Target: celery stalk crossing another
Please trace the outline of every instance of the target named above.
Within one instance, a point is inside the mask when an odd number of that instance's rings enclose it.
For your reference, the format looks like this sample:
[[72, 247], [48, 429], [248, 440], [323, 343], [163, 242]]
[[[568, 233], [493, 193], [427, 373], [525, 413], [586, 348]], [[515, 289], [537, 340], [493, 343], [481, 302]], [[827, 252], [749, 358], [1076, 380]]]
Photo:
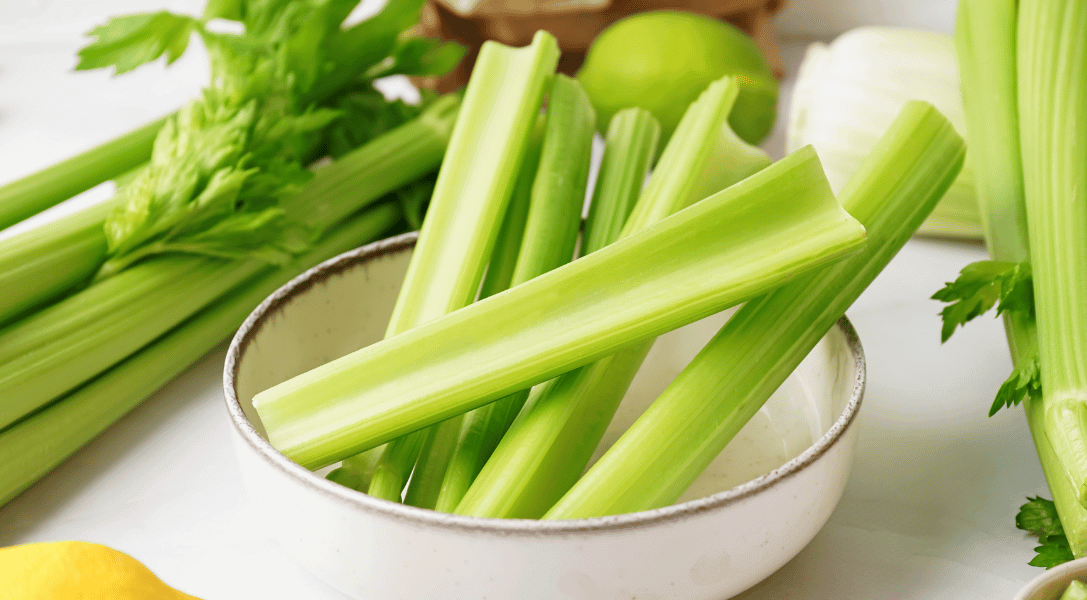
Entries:
[[[604, 359], [569, 372], [534, 389], [529, 406], [517, 420], [456, 512], [463, 514], [510, 518], [538, 518], [563, 495], [583, 472], [627, 390], [655, 340], [649, 338]], [[737, 86], [730, 77], [712, 84], [687, 110], [629, 219], [618, 234], [621, 238], [647, 227], [709, 193], [715, 192], [770, 164], [768, 156], [737, 138], [728, 126], [727, 117], [736, 98]]]
[[[596, 115], [588, 96], [577, 81], [560, 74], [555, 76], [549, 97], [542, 152], [531, 193], [528, 213], [510, 285], [518, 285], [571, 261], [576, 247], [591, 161], [592, 142], [596, 127]], [[513, 418], [519, 412], [527, 397], [527, 389], [515, 393], [466, 414], [455, 437], [446, 446], [435, 444], [429, 449], [434, 457], [448, 456], [444, 469], [433, 467], [440, 459], [433, 458], [417, 466], [409, 491], [419, 482], [421, 487], [433, 487], [438, 492], [432, 503], [428, 497], [420, 505], [450, 513], [455, 508]]]
[[257, 304], [281, 285], [311, 265], [350, 249], [365, 241], [374, 239], [391, 227], [399, 216], [397, 208], [387, 203], [375, 207], [335, 228], [311, 250], [288, 265], [246, 283], [151, 344], [60, 400], [0, 432], [0, 506], [35, 482], [181, 372], [221, 341], [231, 335]]
[[510, 393], [614, 353], [636, 341], [655, 336], [764, 293], [803, 272], [863, 247], [864, 229], [835, 202], [814, 152], [805, 148], [757, 174], [634, 235], [516, 287], [362, 349], [255, 395], [254, 404], [274, 446], [304, 467], [317, 468], [495, 400]]
[[801, 277], [764, 296], [746, 303], [640, 418], [544, 517], [551, 519], [585, 518], [644, 510], [673, 503], [790, 374], [904, 244], [931, 211], [960, 171], [966, 147], [947, 120], [927, 103], [913, 101], [907, 107], [839, 195], [843, 206], [865, 225], [868, 239], [865, 250], [837, 263]]
[[[475, 300], [540, 107], [547, 82], [557, 63], [559, 52], [556, 40], [545, 32], [538, 32], [529, 47], [513, 48], [489, 41], [483, 46], [468, 85], [461, 110], [445, 154], [425, 220], [386, 333], [388, 338], [468, 305]], [[370, 494], [396, 502], [420, 450], [424, 447], [428, 432], [417, 432], [391, 443], [384, 451], [370, 484]]]

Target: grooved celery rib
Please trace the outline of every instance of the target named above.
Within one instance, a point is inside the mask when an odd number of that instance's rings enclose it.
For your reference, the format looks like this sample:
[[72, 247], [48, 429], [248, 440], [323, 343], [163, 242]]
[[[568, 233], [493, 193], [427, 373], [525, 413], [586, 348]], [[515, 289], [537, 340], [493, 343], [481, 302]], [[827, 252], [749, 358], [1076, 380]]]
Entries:
[[669, 217], [651, 228], [502, 293], [358, 351], [258, 394], [253, 400], [275, 447], [308, 469], [326, 465], [396, 437], [488, 403], [510, 393], [618, 351], [632, 342], [661, 334], [765, 292], [795, 276], [863, 245], [863, 229], [833, 198], [814, 151], [806, 148], [717, 195]]
[[583, 254], [590, 254], [617, 239], [639, 196], [657, 149], [661, 130], [659, 123], [648, 111], [636, 107], [619, 111], [609, 123], [604, 154], [585, 229]]
[[[554, 71], [559, 53], [557, 42], [550, 34], [540, 31], [526, 48], [513, 48], [493, 42], [485, 43], [476, 62], [434, 189], [427, 215], [385, 336], [390, 337], [468, 305], [475, 300], [541, 104], [547, 80]], [[426, 432], [420, 432], [392, 442], [385, 450], [371, 481], [371, 495], [398, 501], [404, 481], [425, 441]]]
[[[1029, 259], [1029, 244], [1020, 149], [1017, 97], [1016, 38], [1018, 3], [1014, 0], [959, 0], [955, 32], [969, 145], [976, 176], [976, 189], [987, 246], [991, 257], [1001, 261], [1022, 262]], [[1026, 398], [1024, 402], [1025, 413], [1038, 455], [1064, 530], [1075, 557], [1087, 555], [1087, 514], [1045, 431], [1045, 402]], [[1005, 313], [1005, 326], [1013, 362], [1019, 366], [1023, 359], [1036, 356], [1038, 340], [1033, 319], [1020, 313]]]
[[155, 137], [166, 121], [166, 116], [101, 145], [30, 175], [0, 187], [0, 230], [42, 211], [88, 189], [124, 173], [148, 161]]
[[[596, 127], [596, 114], [588, 96], [577, 81], [560, 74], [555, 76], [549, 97], [542, 154], [532, 190], [528, 215], [510, 284], [518, 285], [571, 261], [575, 251], [591, 161], [592, 142]], [[444, 422], [440, 427], [457, 426], [457, 436], [435, 436], [428, 459], [418, 464], [409, 487], [409, 504], [413, 488], [433, 490], [419, 498], [422, 506], [448, 512], [455, 508], [489, 455], [527, 399], [527, 389], [519, 391], [468, 413], [461, 419]], [[438, 439], [449, 440], [445, 444], [437, 443]], [[444, 468], [433, 466], [444, 462]]]
[[387, 231], [399, 218], [398, 210], [390, 204], [381, 204], [333, 229], [317, 246], [289, 265], [257, 278], [213, 304], [130, 357], [58, 401], [0, 432], [0, 506], [35, 482], [181, 372], [220, 342], [230, 336], [254, 307], [281, 285], [309, 266], [348, 250]]
[[1078, 580], [1073, 580], [1062, 594], [1059, 600], [1087, 600], [1087, 584]]
[[0, 289], [5, 290], [0, 296], [0, 326], [7, 324], [51, 299], [90, 280], [105, 258], [106, 242], [101, 226], [117, 202], [106, 202], [88, 208], [73, 215], [46, 224], [0, 242]]
[[[244, 281], [272, 267], [262, 260], [232, 261], [190, 256], [166, 256], [146, 261], [68, 297], [0, 331], [0, 427], [4, 427], [73, 388], [125, 358]], [[410, 129], [401, 137], [402, 127], [393, 130], [340, 160], [351, 166], [347, 169], [321, 169], [299, 194], [311, 199], [310, 185], [320, 190], [343, 189], [337, 198], [343, 206], [334, 210], [315, 210], [315, 214], [329, 219], [364, 207], [417, 175], [424, 162], [432, 170], [441, 157], [435, 150], [445, 144], [449, 134], [448, 123], [455, 115], [445, 114], [443, 128], [432, 124], [422, 129]], [[406, 162], [388, 165], [389, 153], [372, 151], [370, 147], [412, 149], [408, 152], [392, 153]], [[308, 223], [320, 231], [335, 224], [315, 218]]]
[[[539, 518], [573, 485], [584, 470], [654, 340], [650, 338], [634, 344], [613, 355], [564, 374], [534, 390], [530, 403], [500, 444], [455, 512], [466, 515], [509, 518]], [[729, 77], [712, 84], [685, 113], [637, 205], [621, 231], [613, 227], [619, 237], [639, 231], [699, 198], [706, 185], [728, 186], [747, 175], [770, 164], [770, 159], [760, 151], [752, 152], [750, 146], [731, 133], [726, 120], [736, 97], [736, 87]], [[703, 176], [706, 171], [714, 174], [713, 179]], [[750, 160], [761, 155], [761, 161]]]
[[1019, 127], [1034, 290], [1040, 369], [1045, 410], [1044, 429], [1081, 504], [1087, 503], [1087, 207], [1087, 118], [1083, 118], [1087, 100], [1087, 0], [1071, 0], [1064, 2], [1022, 0], [1019, 4], [1017, 42]]
[[866, 226], [868, 241], [863, 251], [837, 263], [805, 275], [764, 296], [747, 302], [640, 418], [546, 515], [550, 519], [582, 518], [638, 511], [673, 503], [774, 392], [904, 244], [931, 211], [961, 169], [966, 147], [947, 120], [928, 103], [910, 102], [839, 196], [843, 206]]

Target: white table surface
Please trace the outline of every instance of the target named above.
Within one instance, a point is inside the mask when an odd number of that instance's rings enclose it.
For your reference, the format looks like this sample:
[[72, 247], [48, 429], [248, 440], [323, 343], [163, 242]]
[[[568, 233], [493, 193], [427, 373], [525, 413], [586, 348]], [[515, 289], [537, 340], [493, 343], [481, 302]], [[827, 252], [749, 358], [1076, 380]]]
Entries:
[[[1034, 542], [1013, 527], [1014, 514], [1026, 495], [1048, 495], [1021, 410], [1007, 410], [990, 419], [985, 416], [996, 390], [1011, 369], [1001, 325], [986, 317], [941, 346], [939, 340], [938, 304], [927, 298], [966, 263], [985, 257], [980, 245], [914, 238], [848, 313], [860, 334], [868, 359], [868, 389], [862, 410], [856, 462], [845, 495], [827, 526], [797, 558], [745, 595], [746, 599], [1007, 598], [1042, 570], [1027, 565]], [[46, 478], [0, 510], [0, 546], [39, 541], [74, 539], [103, 543], [133, 555], [171, 585], [207, 600], [243, 598], [343, 598], [291, 562], [248, 516], [220, 391], [221, 349], [202, 360]], [[81, 34], [105, 16], [150, 9], [140, 0], [37, 0], [0, 5], [0, 182], [11, 180], [171, 111], [197, 91], [207, 75], [202, 52], [192, 52], [168, 70], [157, 64], [113, 80], [105, 72], [71, 73]], [[781, 21], [787, 66], [794, 71], [806, 42], [796, 34], [828, 35], [862, 23], [903, 24], [949, 31], [954, 1], [862, 3], [853, 10], [843, 1], [794, 0]], [[189, 11], [203, 3], [186, 0], [154, 4]], [[782, 122], [766, 146], [780, 156]], [[109, 189], [95, 189], [83, 198], [84, 203], [108, 196]]]

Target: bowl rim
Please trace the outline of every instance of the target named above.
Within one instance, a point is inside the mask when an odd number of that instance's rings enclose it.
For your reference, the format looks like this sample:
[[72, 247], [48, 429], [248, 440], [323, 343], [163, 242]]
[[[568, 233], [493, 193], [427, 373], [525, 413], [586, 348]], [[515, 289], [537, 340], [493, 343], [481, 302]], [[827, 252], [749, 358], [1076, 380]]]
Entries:
[[849, 320], [844, 315], [836, 322], [854, 359], [854, 381], [846, 407], [827, 431], [802, 453], [768, 473], [727, 490], [698, 499], [649, 510], [610, 516], [565, 520], [502, 519], [448, 514], [376, 498], [332, 482], [296, 464], [278, 451], [258, 433], [245, 415], [236, 392], [237, 372], [243, 352], [267, 319], [277, 313], [295, 296], [328, 279], [374, 259], [413, 247], [419, 232], [409, 232], [374, 242], [331, 258], [307, 270], [278, 289], [252, 311], [230, 342], [224, 366], [223, 384], [226, 406], [232, 425], [242, 442], [263, 460], [285, 475], [324, 495], [362, 510], [418, 526], [435, 527], [468, 533], [540, 536], [643, 528], [666, 521], [671, 522], [692, 517], [739, 503], [796, 475], [822, 457], [839, 441], [854, 422], [864, 395], [866, 380], [865, 358], [859, 337]]
[[[1034, 600], [1043, 589], [1056, 582], [1063, 581], [1068, 583], [1087, 574], [1087, 557], [1083, 557], [1061, 564], [1042, 572], [1025, 585], [1016, 595], [1013, 600]], [[1059, 594], [1053, 598], [1060, 598]]]

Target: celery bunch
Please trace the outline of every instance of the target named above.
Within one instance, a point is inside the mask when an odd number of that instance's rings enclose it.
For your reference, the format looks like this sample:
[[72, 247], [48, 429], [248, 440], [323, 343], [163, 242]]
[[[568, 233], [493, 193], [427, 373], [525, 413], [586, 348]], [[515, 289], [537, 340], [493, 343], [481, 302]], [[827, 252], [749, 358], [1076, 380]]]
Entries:
[[1044, 541], [1033, 564], [1048, 567], [1087, 553], [1087, 336], [1087, 174], [1087, 124], [1084, 108], [1087, 103], [1087, 2], [1080, 0], [1059, 1], [961, 0], [956, 33], [969, 135], [979, 173], [979, 200], [989, 252], [994, 260], [967, 266], [958, 279], [933, 296], [951, 304], [943, 310], [945, 340], [956, 327], [996, 306], [998, 315], [1003, 313], [1015, 369], [998, 393], [991, 411], [1024, 402], [1028, 422], [1062, 525], [1062, 535]]
[[[0, 495], [6, 499], [36, 479], [224, 337], [258, 298], [312, 262], [368, 241], [402, 223], [418, 222], [432, 185], [424, 178], [439, 165], [460, 106], [459, 96], [427, 97], [426, 108], [386, 102], [373, 87], [373, 79], [391, 74], [436, 75], [455, 65], [464, 51], [459, 47], [403, 34], [417, 22], [422, 1], [394, 0], [368, 19], [351, 26], [343, 24], [357, 0], [263, 2], [238, 0], [211, 3], [202, 18], [163, 12], [117, 18], [90, 33], [98, 39], [82, 50], [79, 68], [114, 67], [119, 74], [165, 54], [169, 62], [181, 55], [194, 32], [200, 35], [212, 59], [212, 82], [200, 97], [163, 121], [84, 154], [85, 165], [74, 159], [4, 188], [26, 205], [44, 206], [63, 194], [146, 162], [125, 175], [114, 200], [0, 243], [0, 286], [14, 291], [0, 298], [0, 433], [3, 440], [52, 440], [0, 473]], [[215, 33], [206, 28], [212, 18], [239, 21], [242, 34]], [[307, 165], [329, 154], [338, 160], [312, 172]], [[66, 177], [72, 181], [65, 189], [47, 183]], [[153, 148], [144, 143], [156, 129]], [[0, 442], [6, 450], [22, 442]]]

